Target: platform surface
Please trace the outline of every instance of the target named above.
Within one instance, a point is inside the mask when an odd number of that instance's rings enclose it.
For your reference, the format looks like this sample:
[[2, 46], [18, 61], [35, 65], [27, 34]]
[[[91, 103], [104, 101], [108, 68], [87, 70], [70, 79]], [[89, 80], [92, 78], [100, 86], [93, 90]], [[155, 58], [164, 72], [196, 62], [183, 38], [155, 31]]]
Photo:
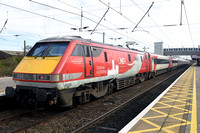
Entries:
[[2, 77], [4, 78], [0, 78], [0, 96], [5, 95], [5, 88], [8, 86], [15, 87], [15, 83], [12, 79], [12, 77]]
[[156, 99], [144, 110], [121, 130], [120, 133], [159, 133], [157, 132], [166, 133], [200, 133], [200, 66], [192, 66], [183, 74], [171, 85]]

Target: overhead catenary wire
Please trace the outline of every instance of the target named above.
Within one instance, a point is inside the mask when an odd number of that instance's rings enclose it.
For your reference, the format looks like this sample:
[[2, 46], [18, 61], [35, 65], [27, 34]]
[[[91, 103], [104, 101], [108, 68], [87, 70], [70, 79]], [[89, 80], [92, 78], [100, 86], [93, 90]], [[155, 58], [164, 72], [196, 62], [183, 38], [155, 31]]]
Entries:
[[[77, 14], [72, 12], [70, 12], [66, 10], [62, 9], [52, 6], [38, 2], [31, 0], [29, 1], [43, 6], [58, 10], [68, 13], [71, 13], [78, 16], [81, 16], [81, 14]], [[101, 24], [98, 24], [105, 28], [110, 30], [122, 36], [128, 37], [127, 36], [117, 31], [112, 29], [112, 28], [105, 26]], [[94, 21], [94, 20], [87, 17], [83, 15], [83, 19], [84, 18], [92, 22], [97, 23], [99, 22]], [[140, 43], [142, 43], [142, 42], [135, 39], [129, 37], [129, 39], [131, 39]]]
[[[77, 13], [70, 12], [66, 10], [52, 6], [45, 4], [33, 1], [34, 0], [30, 0], [30, 2], [31, 2], [41, 5], [54, 9], [62, 11], [68, 13], [79, 16], [82, 16], [79, 14], [75, 14]], [[90, 19], [90, 18], [83, 15], [83, 19], [84, 18], [92, 22], [97, 23], [99, 22], [97, 22], [92, 19]], [[118, 32], [117, 32], [108, 27], [101, 24], [100, 25], [105, 28], [113, 31], [117, 33], [120, 33]]]
[[131, 20], [120, 12], [111, 7], [110, 7], [111, 6], [105, 3], [100, 0], [99, 0], [101, 3], [105, 5], [106, 6], [111, 8], [109, 9], [111, 9], [117, 13], [119, 14], [130, 22], [134, 24], [137, 24]]
[[[27, 10], [12, 6], [6, 4], [0, 3], [2, 5], [3, 5], [13, 8], [21, 10], [27, 12], [37, 15], [48, 18], [59, 21], [59, 20], [56, 19], [51, 17], [47, 16], [32, 12]], [[43, 4], [43, 6], [47, 6], [51, 8], [58, 9], [56, 10], [61, 10], [66, 12], [71, 13], [75, 15], [79, 15], [80, 17], [80, 15], [75, 13], [66, 11], [62, 9], [56, 8], [55, 7]], [[124, 35], [121, 33], [111, 29], [111, 28], [105, 26], [100, 24], [102, 26], [105, 28], [109, 29], [110, 30], [119, 34], [120, 35], [127, 37], [128, 36]], [[145, 43], [140, 41], [129, 37], [128, 38], [142, 44], [147, 44]], [[97, 22], [87, 17], [83, 16], [84, 17], [89, 20], [95, 23], [97, 23]], [[41, 3], [36, 2], [39, 4]], [[33, 2], [32, 0], [31, 2]], [[76, 27], [78, 27], [77, 25]]]
[[[52, 18], [50, 17], [36, 13], [23, 9], [16, 7], [5, 4], [1, 3], [0, 4], [3, 5], [16, 9], [17, 9], [30, 13], [41, 16], [41, 17]], [[123, 36], [127, 36], [125, 35], [124, 35], [121, 33], [111, 29], [112, 28], [107, 28]], [[135, 39], [134, 40], [135, 41], [145, 44], [145, 43], [142, 42]], [[58, 20], [54, 18], [53, 20]], [[134, 39], [130, 38], [131, 39], [133, 40]], [[94, 20], [93, 22], [95, 22]], [[104, 25], [103, 27], [105, 27]], [[77, 27], [78, 27], [78, 26], [77, 25]]]
[[185, 14], [187, 22], [187, 24], [190, 36], [191, 41], [193, 45], [193, 47], [195, 47], [193, 39], [192, 34], [190, 27], [188, 18], [185, 5], [184, 0], [182, 0], [182, 4], [184, 7]]
[[[34, 12], [23, 9], [9, 5], [1, 3], [0, 4], [2, 5], [10, 7], [16, 9], [30, 13], [43, 17], [52, 19], [56, 21], [57, 21], [57, 19], [53, 17], [51, 17], [37, 13], [34, 13]], [[114, 32], [119, 34], [120, 35], [121, 35], [135, 41], [142, 44], [146, 44], [146, 42], [144, 42], [137, 40], [133, 38], [127, 37], [128, 36], [121, 33], [122, 32], [118, 32], [114, 30], [113, 30], [110, 28], [103, 25], [101, 25], [101, 26]], [[93, 20], [87, 17], [84, 17], [89, 20], [90, 20], [95, 23], [98, 23]], [[79, 13], [78, 15], [80, 15]], [[67, 24], [69, 24], [68, 22]], [[76, 27], [78, 27], [77, 25]]]
[[152, 3], [148, 9], [140, 20], [135, 26], [132, 31], [133, 33], [134, 31], [138, 26], [140, 23], [144, 18], [149, 11], [152, 7], [154, 3], [153, 1]]
[[[111, 9], [117, 13], [119, 14], [130, 22], [134, 24], [137, 24], [131, 20], [127, 17], [125, 16], [120, 12], [119, 12], [113, 8], [109, 6], [109, 5], [105, 3], [100, 0], [99, 0], [100, 2], [109, 7], [111, 8], [109, 9]], [[150, 35], [159, 40], [161, 40], [156, 37], [156, 36], [149, 33]], [[144, 30], [145, 31], [142, 27], [138, 27]], [[155, 22], [154, 21], [154, 23], [155, 23]], [[162, 30], [161, 29], [161, 31], [162, 31]], [[163, 34], [164, 34], [164, 33], [163, 32]]]
[[5, 27], [8, 21], [8, 20], [7, 18], [0, 32], [1, 33]]
[[[150, 15], [148, 15], [151, 20], [161, 32], [172, 44], [175, 44], [166, 34], [160, 27], [162, 27], [158, 25]], [[144, 12], [145, 12], [139, 5], [132, 0], [130, 1], [133, 1], [131, 2], [135, 4], [134, 5], [138, 7], [138, 8]], [[168, 1], [169, 0], [167, 0], [167, 1]], [[169, 48], [169, 45], [168, 46]]]
[[109, 10], [109, 6], [108, 8], [100, 20], [92, 31], [91, 34], [92, 35], [94, 31], [95, 31], [97, 27], [105, 16]]
[[[60, 0], [57, 1], [65, 5], [67, 5], [75, 9], [80, 10], [81, 10], [81, 9], [70, 4]], [[94, 17], [99, 18], [100, 18], [100, 17], [87, 11], [83, 10], [83, 13], [86, 13]], [[115, 26], [115, 27], [119, 27], [113, 23], [112, 23], [107, 20], [106, 19], [107, 22]]]
[[43, 17], [54, 20], [55, 21], [56, 21], [66, 24], [77, 27], [79, 27], [73, 24], [71, 24], [67, 22], [57, 19], [53, 17], [51, 17], [37, 13], [30, 11], [20, 8], [6, 4], [2, 3], [0, 3], [0, 5], [2, 5], [12, 8], [23, 11], [29, 13]]

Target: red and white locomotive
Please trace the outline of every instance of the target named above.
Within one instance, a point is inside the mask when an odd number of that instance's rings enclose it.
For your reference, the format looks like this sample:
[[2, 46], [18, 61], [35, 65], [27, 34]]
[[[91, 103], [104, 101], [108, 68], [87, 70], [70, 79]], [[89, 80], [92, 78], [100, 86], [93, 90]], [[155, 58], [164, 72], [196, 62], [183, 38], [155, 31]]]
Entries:
[[162, 56], [145, 52], [141, 52], [128, 49], [107, 44], [100, 43], [78, 37], [62, 36], [64, 37], [51, 37], [37, 42], [27, 55], [23, 59], [13, 72], [13, 78], [16, 82], [16, 89], [9, 87], [6, 88], [6, 95], [9, 97], [15, 98], [20, 102], [24, 102], [38, 104], [43, 103], [52, 105], [55, 104], [65, 106], [70, 106], [76, 103], [80, 103], [81, 104], [90, 101], [91, 96], [92, 97], [98, 98], [117, 90], [127, 87], [154, 77], [159, 74], [170, 70], [179, 66], [189, 64], [189, 62], [185, 60], [177, 59], [176, 60], [170, 57]]

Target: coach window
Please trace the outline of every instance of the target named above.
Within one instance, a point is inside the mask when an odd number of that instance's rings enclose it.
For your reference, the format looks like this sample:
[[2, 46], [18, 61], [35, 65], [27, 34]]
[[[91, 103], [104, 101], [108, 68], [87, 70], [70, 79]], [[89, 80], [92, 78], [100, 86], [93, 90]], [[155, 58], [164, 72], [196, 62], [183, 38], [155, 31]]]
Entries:
[[135, 60], [138, 60], [138, 57], [135, 57]]
[[73, 51], [72, 56], [83, 56], [83, 46], [79, 44], [77, 44]]
[[141, 57], [141, 63], [143, 60], [142, 55]]
[[154, 58], [154, 63], [157, 64], [158, 64], [158, 62], [156, 58]]
[[107, 56], [107, 52], [104, 52], [105, 62], [108, 62]]
[[128, 56], [129, 62], [131, 62], [131, 57], [129, 53]]

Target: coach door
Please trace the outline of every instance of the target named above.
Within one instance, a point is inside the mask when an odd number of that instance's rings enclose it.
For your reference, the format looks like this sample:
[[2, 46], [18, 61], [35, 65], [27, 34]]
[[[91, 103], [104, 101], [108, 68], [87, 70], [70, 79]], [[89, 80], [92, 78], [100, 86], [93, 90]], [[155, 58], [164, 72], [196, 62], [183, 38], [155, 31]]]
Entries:
[[84, 59], [85, 69], [84, 67], [85, 71], [85, 78], [88, 78], [93, 77], [93, 63], [91, 51], [91, 47], [86, 45], [83, 45], [84, 51]]
[[150, 70], [149, 69], [149, 63], [147, 55], [147, 53], [145, 53], [145, 61], [146, 71]]
[[149, 70], [151, 73], [152, 69], [152, 63], [153, 61], [149, 53], [146, 54], [148, 54], [149, 64]]

